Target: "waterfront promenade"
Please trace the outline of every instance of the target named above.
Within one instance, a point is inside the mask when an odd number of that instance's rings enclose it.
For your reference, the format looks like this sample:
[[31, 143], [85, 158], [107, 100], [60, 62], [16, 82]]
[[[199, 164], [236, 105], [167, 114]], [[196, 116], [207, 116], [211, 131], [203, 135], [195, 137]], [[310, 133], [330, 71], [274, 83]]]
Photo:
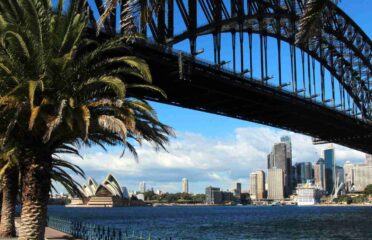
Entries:
[[45, 238], [49, 240], [78, 240], [72, 236], [57, 230], [47, 227], [46, 230], [45, 234]]
[[[45, 234], [45, 239], [48, 240], [79, 240], [70, 235], [54, 229], [49, 227], [46, 227]], [[20, 218], [17, 218], [16, 221], [16, 226], [17, 234], [20, 224]], [[0, 238], [1, 239], [9, 239], [7, 240], [14, 239], [18, 239], [16, 238]]]

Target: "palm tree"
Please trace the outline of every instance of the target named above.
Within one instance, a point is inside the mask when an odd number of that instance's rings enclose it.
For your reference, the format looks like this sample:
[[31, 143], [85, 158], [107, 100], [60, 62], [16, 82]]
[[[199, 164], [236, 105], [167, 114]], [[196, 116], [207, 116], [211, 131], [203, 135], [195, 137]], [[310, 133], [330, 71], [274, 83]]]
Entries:
[[[141, 144], [143, 139], [152, 142], [156, 148], [163, 148], [173, 131], [157, 119], [155, 111], [151, 107], [142, 97], [144, 90], [150, 90], [164, 95], [161, 90], [151, 85], [151, 76], [148, 65], [142, 60], [132, 56], [129, 48], [125, 46], [123, 39], [115, 39], [102, 43], [84, 38], [87, 21], [86, 1], [80, 0], [72, 0], [66, 11], [63, 0], [59, 0], [56, 9], [52, 9], [51, 0], [2, 0], [0, 6], [0, 109], [3, 119], [4, 126], [0, 126], [0, 132], [4, 137], [3, 145], [7, 147], [17, 146], [22, 152], [20, 171], [22, 175], [22, 206], [20, 234], [19, 239], [44, 239], [48, 199], [53, 171], [53, 157], [59, 152], [76, 153], [75, 147], [83, 144], [100, 146], [104, 148], [108, 145], [120, 145], [136, 155], [136, 143]], [[127, 92], [139, 97], [125, 98]]]
[[11, 237], [15, 237], [16, 232], [15, 229], [15, 214], [16, 210], [15, 210], [19, 185], [19, 177], [18, 173], [19, 171], [17, 165], [14, 165], [13, 154], [13, 150], [3, 153], [2, 160], [7, 159], [6, 163], [2, 161], [4, 165], [1, 169], [0, 176], [2, 180], [1, 185], [2, 183], [1, 189], [3, 194], [2, 199], [1, 213], [0, 232], [0, 237], [5, 238]]
[[[139, 15], [140, 11], [142, 13], [141, 18], [142, 21], [148, 22], [150, 17], [153, 12], [157, 12], [163, 5], [165, 3], [164, 0], [152, 0], [150, 4], [141, 4], [146, 1], [144, 0], [105, 0], [105, 3], [101, 6], [97, 6], [98, 8], [103, 9], [103, 11], [98, 21], [97, 28], [97, 35], [101, 29], [104, 25], [108, 17], [115, 17], [115, 15], [111, 16], [109, 15], [113, 12], [117, 10], [116, 9], [119, 4], [122, 5], [120, 21], [121, 29], [123, 30], [122, 33], [127, 36], [133, 36], [137, 35], [137, 27], [135, 24], [135, 18]], [[116, 19], [113, 20], [116, 21]]]
[[[19, 168], [20, 164], [16, 149], [12, 149], [3, 151], [0, 172], [0, 177], [2, 180], [2, 190], [3, 194], [2, 198], [0, 230], [0, 237], [7, 238], [16, 236], [15, 227], [15, 209], [20, 188], [19, 181], [22, 177]], [[81, 186], [66, 172], [68, 171], [84, 178], [86, 177], [82, 169], [71, 163], [56, 156], [53, 159], [52, 163], [53, 167], [51, 176], [54, 181], [59, 183], [72, 195], [81, 195]], [[54, 188], [52, 184], [52, 188]]]

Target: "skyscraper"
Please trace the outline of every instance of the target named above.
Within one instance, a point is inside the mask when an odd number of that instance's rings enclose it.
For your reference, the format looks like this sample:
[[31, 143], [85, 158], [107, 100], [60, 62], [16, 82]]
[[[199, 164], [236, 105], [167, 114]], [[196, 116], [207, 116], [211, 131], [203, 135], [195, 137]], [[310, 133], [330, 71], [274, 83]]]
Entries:
[[334, 189], [334, 188], [336, 181], [336, 173], [335, 154], [334, 149], [332, 146], [329, 148], [324, 150], [325, 170], [325, 176], [326, 176], [325, 180], [326, 190], [328, 194], [331, 194]]
[[256, 171], [250, 174], [250, 189], [251, 199], [262, 199], [266, 198], [265, 189], [265, 172], [261, 170], [260, 171]]
[[323, 190], [325, 190], [326, 186], [325, 185], [325, 162], [323, 158], [320, 158], [316, 163], [314, 167], [314, 180], [315, 186], [322, 189]]
[[313, 167], [311, 162], [305, 162], [305, 172], [304, 174], [306, 181], [314, 179], [313, 178]]
[[281, 142], [286, 144], [286, 148], [287, 158], [292, 159], [292, 149], [291, 138], [288, 136], [282, 136], [281, 138]]
[[285, 194], [287, 196], [291, 194], [292, 187], [291, 180], [291, 173], [292, 167], [291, 162], [291, 158], [287, 157], [287, 144], [289, 143], [278, 143], [276, 144], [275, 144], [268, 158], [268, 167], [269, 169], [276, 168], [283, 170], [284, 180], [283, 184], [284, 188]]
[[344, 185], [344, 168], [339, 166], [336, 166], [336, 180], [335, 182], [337, 189], [343, 193], [344, 193], [345, 188]]
[[312, 166], [311, 162], [299, 162], [301, 163], [296, 163], [295, 166], [296, 184], [303, 184], [307, 182], [308, 180], [312, 180], [313, 179]]
[[281, 137], [281, 142], [286, 144], [286, 153], [287, 163], [286, 161], [288, 171], [287, 171], [286, 175], [287, 174], [286, 178], [287, 182], [285, 184], [286, 189], [285, 191], [286, 195], [290, 195], [292, 193], [293, 185], [294, 185], [292, 181], [293, 177], [292, 166], [292, 145], [290, 136], [286, 135]]
[[236, 197], [240, 197], [241, 193], [241, 183], [239, 182], [234, 182], [231, 187], [231, 190], [230, 190], [233, 194]]
[[141, 181], [139, 184], [139, 192], [143, 193], [146, 192], [146, 185], [144, 181]]
[[346, 192], [350, 192], [352, 188], [353, 181], [353, 165], [350, 161], [346, 161], [346, 162], [343, 167], [344, 169], [344, 174], [345, 188]]
[[284, 199], [284, 177], [283, 170], [279, 168], [272, 168], [268, 170], [268, 199], [276, 200], [280, 200]]
[[182, 181], [182, 193], [188, 193], [189, 192], [188, 187], [188, 179], [187, 178], [183, 178]]

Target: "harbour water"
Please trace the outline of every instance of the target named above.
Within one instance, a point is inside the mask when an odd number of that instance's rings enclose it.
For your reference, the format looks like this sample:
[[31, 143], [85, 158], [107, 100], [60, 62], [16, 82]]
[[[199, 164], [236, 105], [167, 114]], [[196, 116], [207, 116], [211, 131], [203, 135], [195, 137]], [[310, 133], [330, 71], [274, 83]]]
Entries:
[[215, 207], [142, 207], [120, 208], [70, 208], [50, 206], [48, 215], [68, 218], [123, 229], [130, 231], [141, 232], [146, 235], [151, 234], [151, 239], [232, 239], [372, 239], [372, 207], [308, 207], [286, 206], [265, 207], [247, 206]]

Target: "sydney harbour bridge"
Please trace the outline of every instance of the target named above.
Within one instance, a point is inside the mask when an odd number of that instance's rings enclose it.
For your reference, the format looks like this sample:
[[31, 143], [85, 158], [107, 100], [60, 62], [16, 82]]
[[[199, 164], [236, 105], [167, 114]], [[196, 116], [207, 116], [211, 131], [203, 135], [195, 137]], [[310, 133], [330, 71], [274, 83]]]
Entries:
[[[306, 42], [296, 43], [296, 35], [300, 27], [299, 20], [305, 9], [306, 0], [167, 0], [161, 1], [141, 0], [141, 7], [136, 24], [138, 30], [147, 40], [133, 44], [133, 53], [147, 61], [152, 71], [154, 84], [162, 88], [167, 94], [167, 99], [147, 96], [151, 100], [188, 108], [255, 122], [312, 136], [315, 143], [332, 142], [372, 154], [372, 42], [362, 29], [343, 11], [331, 1], [327, 0], [320, 13], [322, 23], [318, 27], [318, 34]], [[105, 21], [102, 31], [106, 36], [114, 36], [122, 32], [120, 10], [126, 2], [123, 0]], [[105, 10], [102, 0], [91, 0], [90, 4], [91, 12], [90, 26], [95, 28], [97, 20]], [[201, 60], [208, 52], [209, 59]], [[184, 46], [181, 52], [177, 46]], [[151, 8], [157, 10], [149, 12]]]

